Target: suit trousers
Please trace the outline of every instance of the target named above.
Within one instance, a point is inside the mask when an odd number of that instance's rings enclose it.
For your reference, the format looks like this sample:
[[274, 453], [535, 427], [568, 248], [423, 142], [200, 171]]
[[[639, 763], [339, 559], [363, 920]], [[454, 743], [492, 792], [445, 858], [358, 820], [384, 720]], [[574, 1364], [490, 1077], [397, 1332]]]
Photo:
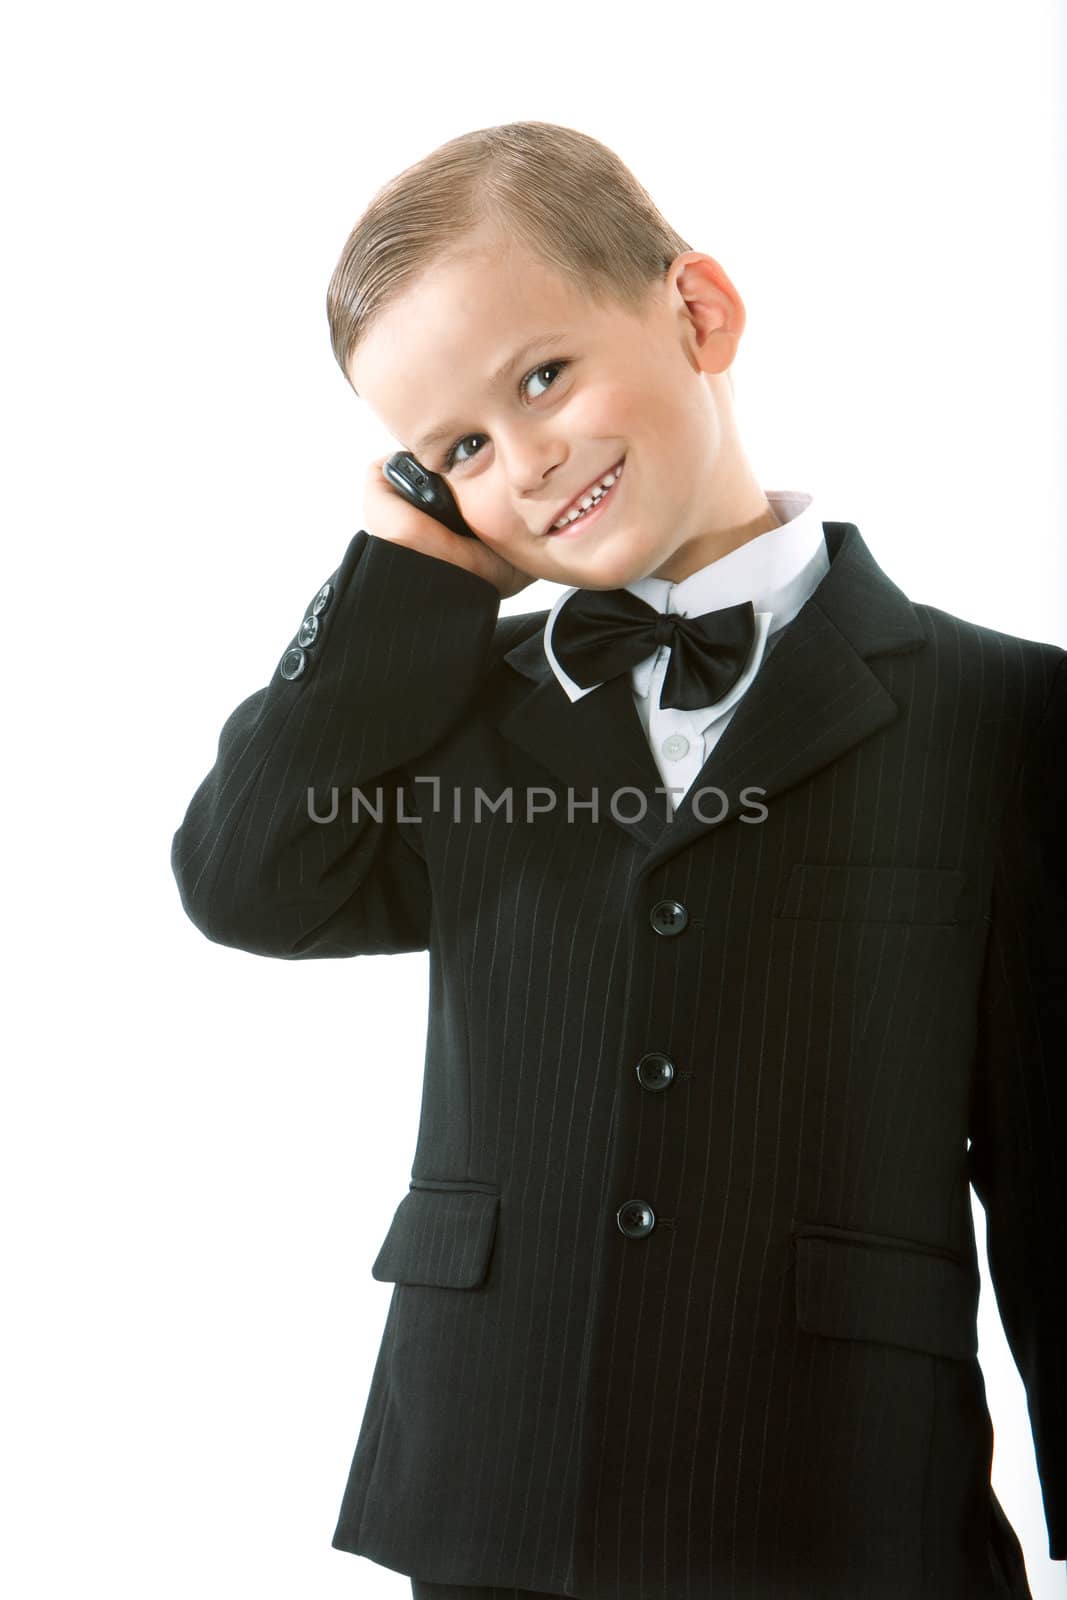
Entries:
[[424, 1581], [411, 1575], [412, 1600], [567, 1600], [567, 1597], [560, 1597], [541, 1591], [534, 1591], [508, 1586], [481, 1586], [461, 1584], [443, 1584]]

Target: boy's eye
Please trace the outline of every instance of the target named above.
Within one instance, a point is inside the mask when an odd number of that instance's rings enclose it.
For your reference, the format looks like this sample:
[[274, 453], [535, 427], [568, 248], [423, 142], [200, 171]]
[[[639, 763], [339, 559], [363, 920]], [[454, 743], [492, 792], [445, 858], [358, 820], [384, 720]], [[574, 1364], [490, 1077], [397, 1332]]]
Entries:
[[[569, 364], [565, 359], [540, 364], [529, 372], [521, 381], [519, 387], [521, 392], [526, 393], [526, 387], [530, 380], [547, 372], [560, 371]], [[457, 462], [457, 449], [473, 440], [484, 438], [484, 435], [472, 434], [454, 442], [446, 453], [441, 470], [447, 473]], [[459, 457], [460, 465], [465, 460], [470, 460], [473, 456]]]

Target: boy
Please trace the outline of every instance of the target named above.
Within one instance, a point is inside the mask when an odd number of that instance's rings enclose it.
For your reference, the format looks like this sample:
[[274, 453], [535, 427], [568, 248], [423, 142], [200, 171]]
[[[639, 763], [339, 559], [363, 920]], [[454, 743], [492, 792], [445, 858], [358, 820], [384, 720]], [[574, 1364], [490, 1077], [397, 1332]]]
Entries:
[[[978, 1274], [967, 1183], [983, 1200], [998, 1307], [1027, 1392], [1053, 1559], [1067, 1558], [1067, 1373], [1064, 1354], [1067, 870], [1061, 820], [1067, 795], [1067, 652], [911, 603], [879, 567], [853, 524], [819, 521], [809, 496], [763, 493], [740, 446], [729, 380], [745, 309], [721, 266], [674, 234], [621, 161], [592, 138], [545, 123], [518, 123], [456, 138], [381, 189], [348, 240], [327, 296], [334, 350], [349, 383], [424, 466], [447, 476], [474, 540], [411, 508], [370, 465], [362, 528], [312, 602], [269, 683], [234, 711], [173, 845], [185, 910], [210, 939], [287, 960], [428, 949], [430, 1010], [421, 1119], [410, 1182], [371, 1270], [395, 1286], [333, 1544], [411, 1576], [415, 1600], [460, 1600], [502, 1589], [603, 1600], [981, 1598], [1029, 1594], [1020, 1544], [989, 1484], [993, 1435], [975, 1348]], [[551, 611], [499, 617], [499, 602], [541, 577], [566, 586]]]

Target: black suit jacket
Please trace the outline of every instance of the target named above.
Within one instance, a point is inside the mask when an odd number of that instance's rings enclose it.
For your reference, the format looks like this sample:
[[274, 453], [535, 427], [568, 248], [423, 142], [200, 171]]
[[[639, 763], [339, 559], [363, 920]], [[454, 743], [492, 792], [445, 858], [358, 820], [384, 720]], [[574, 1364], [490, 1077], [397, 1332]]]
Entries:
[[882, 1600], [1028, 1595], [1021, 1547], [990, 1486], [992, 1431], [976, 1349], [978, 1278], [968, 1182], [983, 1200], [998, 1309], [1027, 1393], [1052, 1558], [1067, 1558], [1067, 1358], [1065, 1352], [1067, 1078], [1067, 656], [1059, 646], [1016, 638], [909, 600], [879, 568], [854, 524], [825, 523], [831, 568], [771, 653], [673, 820], [624, 675], [570, 704], [542, 653], [544, 612], [499, 618], [496, 588], [456, 566], [358, 531], [283, 658], [284, 669], [234, 711], [173, 843], [173, 865], [187, 914], [211, 940], [287, 960], [428, 949], [430, 998], [423, 1099], [411, 1180], [370, 1270], [395, 1286], [332, 1544], [397, 1570], [441, 1582], [504, 1585], [600, 1600]]

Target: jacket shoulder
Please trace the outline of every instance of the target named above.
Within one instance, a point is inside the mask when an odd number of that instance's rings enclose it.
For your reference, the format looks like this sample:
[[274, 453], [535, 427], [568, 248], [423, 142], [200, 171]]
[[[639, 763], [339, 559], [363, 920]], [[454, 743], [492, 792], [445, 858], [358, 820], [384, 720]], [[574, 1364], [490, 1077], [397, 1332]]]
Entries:
[[959, 616], [938, 607], [913, 601], [912, 605], [934, 653], [939, 679], [945, 685], [980, 689], [981, 697], [1000, 701], [1000, 715], [1016, 717], [1039, 712], [1048, 704], [1055, 678], [1067, 660], [1067, 649], [1055, 643], [1018, 636]]

